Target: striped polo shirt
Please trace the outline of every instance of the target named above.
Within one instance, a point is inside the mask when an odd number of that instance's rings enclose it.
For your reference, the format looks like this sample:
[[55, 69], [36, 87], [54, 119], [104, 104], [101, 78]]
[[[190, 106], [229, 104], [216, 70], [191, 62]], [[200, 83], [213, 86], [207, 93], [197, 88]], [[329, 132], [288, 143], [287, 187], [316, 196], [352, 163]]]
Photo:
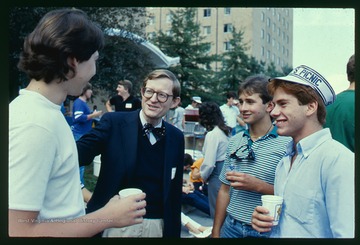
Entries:
[[[226, 154], [225, 161], [219, 178], [221, 182], [227, 185], [231, 183], [227, 180], [225, 175], [229, 168], [231, 166], [234, 171], [242, 172], [253, 176], [270, 184], [274, 185], [275, 172], [277, 165], [286, 152], [286, 145], [292, 139], [289, 137], [279, 136], [276, 132], [276, 125], [269, 134], [265, 135], [253, 142], [250, 138], [249, 132], [248, 130], [238, 133], [230, 139]], [[227, 209], [227, 213], [237, 220], [249, 224], [251, 223], [251, 217], [255, 207], [257, 206], [261, 206], [261, 193], [251, 191], [237, 190], [230, 186], [230, 201]], [[252, 149], [253, 153], [254, 151], [255, 159], [247, 157]], [[240, 160], [229, 156], [236, 151], [236, 156], [242, 160]]]

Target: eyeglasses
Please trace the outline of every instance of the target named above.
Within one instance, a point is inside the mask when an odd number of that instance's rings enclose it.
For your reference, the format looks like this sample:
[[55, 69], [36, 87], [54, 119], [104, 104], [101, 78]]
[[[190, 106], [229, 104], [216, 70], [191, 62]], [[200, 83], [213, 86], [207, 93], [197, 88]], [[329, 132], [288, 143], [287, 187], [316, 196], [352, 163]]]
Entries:
[[[243, 145], [239, 147], [236, 151], [231, 154], [230, 153], [230, 158], [235, 159], [239, 161], [241, 161], [245, 159], [249, 160], [253, 160], [254, 162], [255, 158], [255, 154], [252, 148], [248, 145]], [[248, 150], [248, 155], [245, 157], [240, 157], [236, 155], [239, 150], [241, 149], [244, 148], [241, 152], [246, 152], [244, 151]]]
[[170, 95], [164, 92], [158, 92], [150, 88], [144, 87], [141, 91], [143, 96], [147, 99], [151, 99], [155, 92], [157, 95], [157, 97], [156, 97], [159, 102], [163, 103], [167, 101], [169, 97], [173, 97], [173, 95]]

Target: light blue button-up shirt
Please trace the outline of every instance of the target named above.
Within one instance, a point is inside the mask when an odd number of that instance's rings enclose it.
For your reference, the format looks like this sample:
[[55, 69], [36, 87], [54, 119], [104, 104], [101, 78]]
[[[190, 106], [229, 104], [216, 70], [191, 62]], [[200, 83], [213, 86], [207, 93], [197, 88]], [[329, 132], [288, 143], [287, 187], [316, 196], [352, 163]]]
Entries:
[[354, 225], [355, 221], [354, 212], [354, 154], [344, 146], [338, 142], [332, 139], [329, 129], [323, 129], [303, 139], [296, 146], [297, 156], [290, 170], [291, 158], [293, 154], [293, 141], [289, 143], [286, 154], [277, 167], [274, 186], [275, 190], [275, 195], [283, 196], [284, 200], [279, 226], [273, 227], [272, 237], [325, 238], [354, 238]]

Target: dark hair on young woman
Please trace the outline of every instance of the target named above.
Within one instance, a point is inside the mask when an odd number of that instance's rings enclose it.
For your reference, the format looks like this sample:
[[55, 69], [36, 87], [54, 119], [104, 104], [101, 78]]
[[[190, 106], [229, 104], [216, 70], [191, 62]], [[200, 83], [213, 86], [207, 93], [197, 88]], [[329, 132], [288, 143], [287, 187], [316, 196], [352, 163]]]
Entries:
[[200, 105], [199, 110], [199, 114], [200, 124], [204, 127], [205, 127], [207, 131], [209, 131], [213, 130], [215, 126], [217, 126], [228, 136], [230, 135], [231, 129], [231, 128], [226, 125], [221, 111], [219, 105], [214, 102], [205, 102]]
[[79, 62], [83, 62], [89, 60], [93, 53], [102, 49], [104, 45], [104, 35], [101, 29], [95, 24], [89, 20], [85, 12], [77, 9], [57, 9], [49, 12], [42, 18], [33, 31], [25, 38], [23, 50], [18, 64], [18, 68], [27, 74], [30, 79], [40, 80], [44, 80], [45, 83], [49, 83], [55, 79], [66, 82], [69, 71], [74, 72], [74, 68], [68, 64], [68, 58], [76, 58]]

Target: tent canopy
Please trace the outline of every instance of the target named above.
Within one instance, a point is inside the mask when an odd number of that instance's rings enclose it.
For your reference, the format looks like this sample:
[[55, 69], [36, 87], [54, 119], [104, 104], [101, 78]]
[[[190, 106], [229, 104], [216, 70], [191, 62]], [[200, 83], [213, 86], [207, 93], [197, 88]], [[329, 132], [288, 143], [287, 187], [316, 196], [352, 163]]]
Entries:
[[180, 62], [180, 57], [170, 57], [166, 55], [156, 46], [150, 42], [139, 36], [133, 33], [129, 32], [125, 30], [115, 29], [107, 29], [106, 33], [111, 36], [117, 36], [128, 39], [133, 41], [135, 45], [137, 45], [141, 51], [143, 51], [146, 56], [150, 58], [151, 62], [154, 64], [155, 68], [167, 68], [171, 66], [175, 66], [179, 64]]

